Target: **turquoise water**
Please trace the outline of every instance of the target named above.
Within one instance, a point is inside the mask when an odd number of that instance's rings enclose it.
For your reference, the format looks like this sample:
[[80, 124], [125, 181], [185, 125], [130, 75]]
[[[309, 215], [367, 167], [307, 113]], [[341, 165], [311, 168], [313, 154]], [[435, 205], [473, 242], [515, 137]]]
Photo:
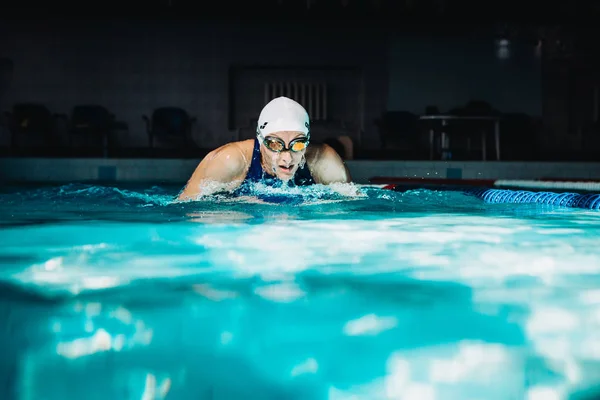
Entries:
[[300, 190], [288, 198], [284, 192], [268, 193], [278, 203], [261, 203], [252, 198], [232, 199], [223, 196], [192, 203], [172, 203], [180, 187], [109, 187], [82, 185], [4, 188], [0, 196], [0, 399], [85, 399], [490, 399], [593, 399], [600, 381], [600, 212], [530, 204], [488, 204], [460, 193], [418, 190], [402, 193], [363, 187], [364, 197], [350, 201], [323, 188]]

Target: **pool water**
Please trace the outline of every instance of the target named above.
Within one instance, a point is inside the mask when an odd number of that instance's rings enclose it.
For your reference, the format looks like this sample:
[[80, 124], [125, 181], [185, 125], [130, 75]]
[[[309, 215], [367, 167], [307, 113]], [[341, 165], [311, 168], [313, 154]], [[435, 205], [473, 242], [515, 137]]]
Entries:
[[598, 399], [600, 375], [600, 212], [535, 204], [490, 204], [455, 191], [413, 190], [402, 193], [362, 186], [363, 197], [349, 200], [323, 187], [274, 192], [258, 187], [259, 196], [240, 199], [218, 196], [197, 202], [173, 203], [180, 186], [115, 187], [76, 184], [59, 186], [3, 188], [0, 197], [0, 398], [21, 400], [120, 399], [420, 399], [513, 400]]

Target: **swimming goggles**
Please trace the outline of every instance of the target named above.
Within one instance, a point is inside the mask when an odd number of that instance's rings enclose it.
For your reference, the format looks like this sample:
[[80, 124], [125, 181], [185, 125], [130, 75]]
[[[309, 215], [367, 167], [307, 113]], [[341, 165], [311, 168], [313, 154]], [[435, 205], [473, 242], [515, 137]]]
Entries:
[[303, 150], [308, 146], [309, 142], [309, 137], [303, 137], [295, 139], [290, 142], [289, 147], [286, 147], [285, 143], [282, 139], [274, 137], [263, 137], [262, 134], [259, 134], [260, 139], [262, 140], [262, 144], [270, 150], [279, 153], [284, 151], [299, 152]]

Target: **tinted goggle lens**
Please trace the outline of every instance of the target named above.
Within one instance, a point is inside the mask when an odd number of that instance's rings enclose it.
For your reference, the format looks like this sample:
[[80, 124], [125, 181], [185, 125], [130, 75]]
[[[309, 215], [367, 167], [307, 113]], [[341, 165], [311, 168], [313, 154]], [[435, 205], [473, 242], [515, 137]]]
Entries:
[[293, 152], [298, 152], [303, 150], [307, 147], [308, 143], [308, 139], [305, 138], [297, 139], [291, 142], [289, 148], [286, 148], [285, 144], [282, 140], [274, 138], [270, 138], [266, 137], [264, 141], [265, 146], [270, 150], [276, 152], [280, 152], [285, 150], [289, 150]]

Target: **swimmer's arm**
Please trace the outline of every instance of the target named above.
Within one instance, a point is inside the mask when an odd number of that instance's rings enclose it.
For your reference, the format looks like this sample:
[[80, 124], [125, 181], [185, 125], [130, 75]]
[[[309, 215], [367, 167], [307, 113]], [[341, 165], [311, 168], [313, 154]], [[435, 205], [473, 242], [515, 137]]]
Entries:
[[201, 196], [204, 196], [224, 191], [231, 191], [238, 187], [243, 179], [245, 172], [247, 166], [243, 155], [238, 147], [234, 144], [228, 144], [209, 153], [199, 164], [183, 190], [178, 197], [178, 200], [194, 200]]
[[326, 185], [337, 183], [351, 183], [351, 176], [349, 171], [341, 158], [335, 150], [330, 145], [323, 144], [315, 158], [316, 158], [315, 162], [311, 169], [311, 173], [316, 183]]
[[311, 173], [317, 184], [329, 185], [332, 190], [344, 196], [355, 197], [364, 197], [365, 195], [352, 182], [351, 175], [347, 167], [339, 155], [332, 147], [325, 144], [322, 147], [316, 157], [316, 161], [311, 169]]

